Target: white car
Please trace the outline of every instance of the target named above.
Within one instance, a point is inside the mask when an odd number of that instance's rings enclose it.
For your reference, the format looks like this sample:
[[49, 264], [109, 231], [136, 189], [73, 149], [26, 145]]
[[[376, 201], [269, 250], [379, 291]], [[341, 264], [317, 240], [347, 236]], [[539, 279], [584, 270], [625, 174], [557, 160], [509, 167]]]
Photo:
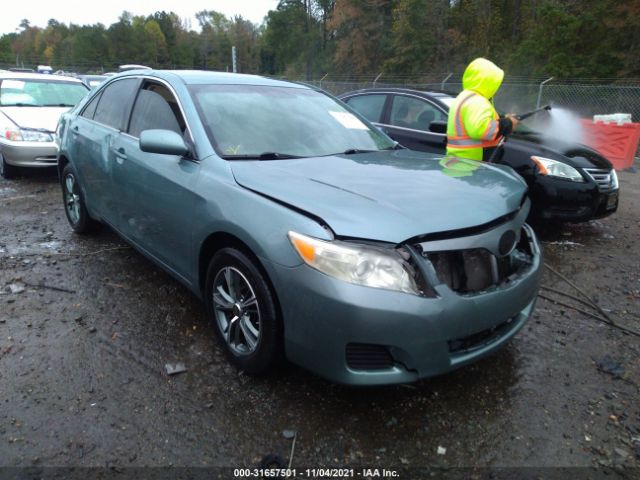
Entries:
[[55, 130], [60, 116], [74, 106], [88, 93], [89, 89], [80, 80], [70, 77], [47, 75], [32, 73], [0, 72], [0, 174], [7, 179], [16, 175], [18, 167], [40, 167], [55, 166], [57, 162], [57, 147], [55, 141]]

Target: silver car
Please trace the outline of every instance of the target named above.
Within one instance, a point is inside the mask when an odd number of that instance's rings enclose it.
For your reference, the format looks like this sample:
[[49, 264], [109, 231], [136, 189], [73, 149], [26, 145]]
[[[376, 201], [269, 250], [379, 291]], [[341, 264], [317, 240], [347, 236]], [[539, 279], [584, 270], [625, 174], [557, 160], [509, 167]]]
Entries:
[[55, 166], [57, 162], [57, 147], [54, 141], [56, 127], [60, 116], [74, 106], [90, 91], [80, 80], [70, 77], [11, 72], [0, 72], [0, 174], [7, 179], [16, 175], [18, 167], [38, 167]]

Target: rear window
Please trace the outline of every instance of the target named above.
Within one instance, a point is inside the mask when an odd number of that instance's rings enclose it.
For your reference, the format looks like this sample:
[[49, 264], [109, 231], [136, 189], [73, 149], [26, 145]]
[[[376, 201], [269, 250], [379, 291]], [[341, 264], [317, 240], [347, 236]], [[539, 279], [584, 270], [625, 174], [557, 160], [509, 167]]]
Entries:
[[86, 106], [81, 114], [81, 116], [91, 119], [93, 119], [100, 97], [100, 94], [94, 96]]
[[127, 117], [137, 85], [138, 79], [128, 78], [115, 81], [106, 87], [102, 93], [93, 118], [95, 121], [116, 129], [121, 131], [124, 130]]
[[363, 115], [369, 120], [373, 122], [380, 122], [383, 110], [387, 97], [388, 96], [379, 94], [375, 95], [359, 95], [348, 99], [347, 102], [350, 106]]
[[88, 93], [88, 89], [81, 83], [77, 82], [53, 81], [34, 79], [4, 79], [0, 81], [0, 106], [11, 106], [64, 107], [73, 107]]
[[390, 119], [391, 125], [418, 130], [427, 131], [432, 121], [447, 121], [447, 116], [434, 106], [427, 101], [412, 97], [397, 95], [394, 97]]

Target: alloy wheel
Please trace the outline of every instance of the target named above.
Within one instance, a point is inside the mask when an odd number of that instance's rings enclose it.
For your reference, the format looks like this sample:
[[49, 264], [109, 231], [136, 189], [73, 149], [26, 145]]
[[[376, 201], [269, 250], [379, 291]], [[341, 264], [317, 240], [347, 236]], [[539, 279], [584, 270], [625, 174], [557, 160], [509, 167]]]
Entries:
[[237, 269], [227, 265], [217, 273], [213, 283], [213, 300], [214, 312], [217, 324], [227, 344], [235, 355], [249, 355], [256, 350], [261, 336], [261, 323], [259, 305], [253, 288], [245, 276]]
[[80, 214], [81, 202], [78, 185], [74, 175], [69, 172], [65, 178], [64, 186], [65, 185], [64, 193], [65, 205], [68, 215], [72, 223], [75, 224], [79, 222], [80, 218]]

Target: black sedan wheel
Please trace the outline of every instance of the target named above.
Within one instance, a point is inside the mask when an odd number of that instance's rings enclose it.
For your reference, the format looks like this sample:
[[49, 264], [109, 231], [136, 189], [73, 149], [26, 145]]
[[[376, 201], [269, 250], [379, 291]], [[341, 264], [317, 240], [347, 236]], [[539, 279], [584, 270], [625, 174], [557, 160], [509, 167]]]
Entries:
[[75, 232], [81, 234], [88, 233], [95, 230], [99, 224], [89, 216], [85, 205], [84, 200], [76, 174], [70, 164], [67, 164], [63, 170], [61, 179], [63, 199], [66, 215], [69, 223]]
[[263, 373], [274, 367], [282, 357], [282, 329], [273, 294], [263, 275], [252, 260], [242, 252], [233, 248], [224, 248], [215, 254], [209, 265], [206, 286], [206, 301], [208, 313], [216, 331], [233, 363], [246, 372], [256, 374]]

